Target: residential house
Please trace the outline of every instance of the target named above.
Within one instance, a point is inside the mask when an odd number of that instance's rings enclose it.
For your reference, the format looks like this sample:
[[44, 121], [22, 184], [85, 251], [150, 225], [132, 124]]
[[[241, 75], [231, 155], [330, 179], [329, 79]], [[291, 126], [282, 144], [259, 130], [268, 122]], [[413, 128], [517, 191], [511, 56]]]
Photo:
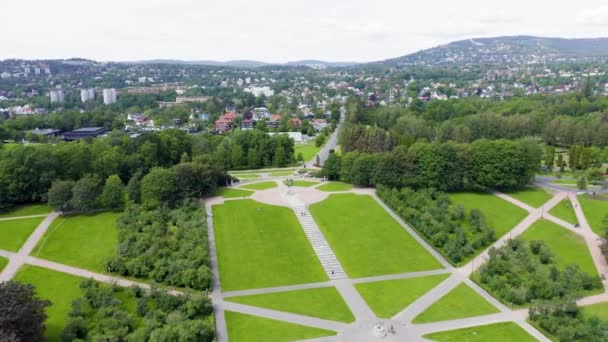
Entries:
[[312, 126], [315, 131], [322, 131], [329, 125], [326, 119], [313, 119], [311, 123]]
[[275, 114], [273, 115], [271, 115], [270, 120], [269, 119], [266, 123], [267, 127], [272, 128], [278, 128], [280, 124], [281, 116], [282, 115]]
[[246, 119], [241, 122], [241, 130], [251, 130], [254, 128], [256, 121], [255, 121], [251, 119]]

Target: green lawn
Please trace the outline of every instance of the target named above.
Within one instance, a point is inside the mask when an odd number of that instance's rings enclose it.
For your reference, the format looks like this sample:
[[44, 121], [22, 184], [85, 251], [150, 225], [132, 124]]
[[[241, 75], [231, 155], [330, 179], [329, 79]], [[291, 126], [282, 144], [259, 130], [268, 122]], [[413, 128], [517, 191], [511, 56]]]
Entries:
[[237, 178], [240, 179], [244, 179], [246, 180], [251, 179], [255, 179], [261, 177], [261, 175], [259, 174], [231, 174], [232, 176]]
[[407, 232], [371, 197], [366, 195], [344, 194], [332, 194], [327, 200], [311, 205], [309, 209], [345, 270], [350, 277], [362, 277], [420, 271], [442, 268], [439, 262], [427, 251]]
[[379, 318], [389, 319], [406, 308], [410, 304], [439, 284], [444, 280], [448, 278], [449, 274], [441, 274], [432, 276], [393, 280], [376, 282], [355, 284], [355, 287], [370, 307]]
[[5, 258], [1, 257], [0, 258], [0, 273], [8, 263], [9, 260]]
[[318, 190], [326, 192], [330, 192], [347, 191], [352, 189], [352, 185], [347, 183], [337, 182], [329, 182], [317, 187]]
[[555, 261], [558, 267], [563, 268], [570, 264], [576, 264], [580, 266], [581, 270], [591, 275], [597, 275], [598, 273], [584, 239], [580, 236], [552, 222], [545, 220], [539, 220], [530, 227], [522, 236], [522, 238], [529, 241], [534, 240], [544, 240], [554, 254]]
[[582, 310], [585, 315], [590, 316], [595, 316], [601, 319], [601, 320], [608, 321], [608, 302], [603, 302], [605, 303], [600, 303], [582, 307]]
[[434, 333], [425, 335], [425, 338], [433, 341], [442, 342], [480, 342], [493, 341], [497, 342], [502, 341], [533, 342], [537, 340], [514, 322], [505, 322], [486, 325]]
[[581, 205], [586, 218], [593, 231], [600, 236], [604, 236], [605, 232], [604, 229], [604, 225], [602, 222], [608, 213], [608, 200], [596, 199], [592, 197], [584, 196], [579, 196], [578, 199]]
[[296, 158], [298, 154], [298, 153], [302, 153], [304, 161], [307, 162], [313, 160], [319, 151], [320, 151], [321, 147], [316, 147], [315, 142], [314, 140], [310, 142], [303, 144], [295, 144], [294, 147], [294, 154]]
[[293, 211], [288, 208], [264, 204], [251, 200], [236, 200], [226, 202], [222, 205], [213, 206], [213, 213], [221, 284], [223, 291], [270, 287], [326, 281], [327, 277], [322, 268]]
[[280, 171], [278, 172], [274, 172], [268, 173], [269, 176], [274, 177], [278, 177], [289, 176], [294, 175], [294, 171]]
[[226, 300], [233, 302], [287, 312], [347, 323], [353, 322], [355, 318], [339, 293], [334, 287], [312, 289], [256, 295], [226, 298]]
[[255, 192], [236, 188], [222, 188], [218, 190], [218, 195], [225, 198], [232, 198], [247, 197], [253, 194]]
[[499, 197], [489, 193], [469, 193], [460, 193], [450, 194], [450, 198], [453, 203], [462, 205], [466, 209], [467, 213], [474, 209], [478, 209], [484, 213], [488, 224], [495, 229], [497, 239], [502, 236], [512, 229], [526, 217], [528, 213], [523, 209], [502, 199]]
[[278, 187], [277, 183], [273, 181], [269, 181], [267, 182], [262, 182], [256, 183], [240, 186], [240, 188], [252, 190], [265, 190], [274, 188]]
[[412, 322], [416, 324], [458, 319], [476, 316], [498, 313], [500, 311], [471, 288], [464, 283], [462, 283], [442, 297], [414, 319]]
[[533, 207], [537, 208], [540, 207], [552, 198], [552, 196], [549, 192], [542, 188], [536, 187], [526, 187], [525, 189], [506, 193], [510, 196]]
[[44, 219], [44, 217], [40, 217], [38, 218], [34, 218], [0, 221], [0, 249], [15, 252], [19, 250], [20, 248], [26, 241], [29, 236]]
[[293, 182], [293, 186], [300, 187], [311, 187], [319, 184], [319, 182], [309, 181], [294, 180]]
[[225, 311], [225, 315], [229, 340], [232, 342], [260, 342], [264, 341], [281, 342], [317, 338], [336, 335], [336, 332], [309, 327], [260, 317], [228, 311]]
[[47, 329], [45, 335], [49, 341], [59, 341], [60, 337], [68, 318], [68, 314], [71, 310], [71, 305], [72, 301], [82, 296], [79, 286], [84, 279], [82, 278], [29, 265], [24, 265], [16, 275], [14, 280], [27, 284], [31, 284], [35, 286], [39, 297], [51, 301], [52, 305], [47, 308], [46, 312], [48, 316], [46, 323]]
[[41, 215], [52, 213], [52, 209], [48, 205], [44, 204], [32, 204], [28, 205], [19, 206], [11, 208], [7, 211], [0, 212], [0, 218], [18, 217], [22, 216]]
[[564, 198], [559, 204], [552, 208], [549, 212], [550, 214], [567, 222], [574, 225], [579, 222], [578, 221], [575, 213], [569, 200]]
[[116, 222], [119, 213], [101, 213], [93, 215], [82, 215], [66, 217], [58, 217], [40, 241], [32, 253], [33, 256], [102, 273], [106, 272], [105, 261], [116, 253], [118, 241]]

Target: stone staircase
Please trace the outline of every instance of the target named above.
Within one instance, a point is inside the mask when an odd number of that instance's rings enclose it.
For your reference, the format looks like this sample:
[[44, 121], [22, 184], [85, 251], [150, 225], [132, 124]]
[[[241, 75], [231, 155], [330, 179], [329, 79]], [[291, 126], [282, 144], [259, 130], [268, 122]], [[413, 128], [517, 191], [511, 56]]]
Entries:
[[293, 206], [292, 208], [301, 224], [305, 233], [308, 238], [324, 269], [328, 276], [331, 280], [344, 279], [348, 277], [324, 236], [305, 206]]

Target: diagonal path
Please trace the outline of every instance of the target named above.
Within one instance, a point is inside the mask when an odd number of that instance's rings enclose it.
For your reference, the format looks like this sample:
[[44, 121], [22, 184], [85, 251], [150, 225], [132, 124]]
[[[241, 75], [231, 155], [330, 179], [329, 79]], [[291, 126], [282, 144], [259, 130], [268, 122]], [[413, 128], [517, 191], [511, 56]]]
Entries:
[[11, 256], [8, 264], [0, 274], [0, 282], [11, 280], [26, 261], [26, 259], [38, 243], [54, 220], [59, 216], [59, 212], [53, 212], [46, 217], [30, 235], [24, 244], [17, 253]]
[[35, 215], [31, 215], [23, 216], [12, 217], [0, 218], [0, 221], [6, 221], [17, 220], [33, 218], [39, 218], [48, 216], [50, 214], [39, 214]]

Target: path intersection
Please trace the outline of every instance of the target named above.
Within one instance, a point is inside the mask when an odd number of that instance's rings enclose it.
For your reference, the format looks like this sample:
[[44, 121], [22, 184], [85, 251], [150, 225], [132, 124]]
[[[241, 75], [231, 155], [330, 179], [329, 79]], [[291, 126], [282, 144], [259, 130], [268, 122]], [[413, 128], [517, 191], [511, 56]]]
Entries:
[[[225, 292], [221, 291], [212, 214], [207, 216], [208, 223], [211, 263], [213, 274], [213, 289], [212, 296], [215, 313], [218, 342], [228, 342], [227, 330], [224, 312], [230, 311], [337, 332], [335, 336], [313, 339], [308, 341], [372, 341], [376, 340], [393, 341], [423, 341], [425, 334], [503, 322], [514, 322], [539, 341], [550, 341], [527, 322], [527, 310], [513, 310], [504, 305], [471, 280], [470, 275], [484, 263], [488, 256], [489, 247], [468, 263], [458, 268], [454, 267], [376, 196], [374, 189], [354, 189], [337, 193], [351, 193], [370, 196], [444, 267], [435, 270], [359, 278], [349, 278], [317, 224], [308, 211], [308, 205], [325, 200], [331, 194], [312, 188], [297, 188], [289, 189], [281, 182], [285, 178], [271, 177], [263, 180], [277, 181], [278, 187], [273, 189], [257, 191], [249, 198], [259, 202], [291, 208], [298, 219], [313, 249], [330, 280], [325, 282]], [[509, 240], [523, 234], [533, 223], [542, 218], [553, 222], [583, 237], [590, 251], [599, 274], [608, 275], [608, 266], [598, 246], [599, 236], [593, 232], [585, 217], [575, 194], [559, 191], [540, 208], [533, 208], [503, 193], [493, 192], [498, 196], [526, 210], [528, 214], [526, 218], [494, 243], [491, 247], [500, 247]], [[328, 287], [335, 287], [343, 298], [355, 317], [354, 323], [336, 322], [319, 318], [230, 302], [224, 299], [239, 296], [274, 293]], [[389, 319], [378, 318], [353, 285], [388, 280], [407, 279], [444, 274], [446, 279]], [[27, 264], [120, 286], [138, 285], [144, 288], [150, 288], [147, 284], [45, 260], [30, 255], [53, 221], [58, 217], [59, 213], [50, 213], [37, 227], [17, 253], [0, 250], [0, 255], [10, 260], [0, 275], [0, 282], [12, 279], [21, 267]], [[411, 323], [414, 318], [463, 282], [495, 307], [499, 313], [459, 319], [420, 324]], [[579, 223], [579, 228], [549, 214], [549, 210], [566, 198], [571, 201]], [[607, 291], [601, 294], [580, 299], [578, 304], [587, 305], [608, 301]], [[211, 207], [232, 200], [238, 200], [243, 198], [227, 199], [215, 196], [205, 201], [206, 211], [212, 213]], [[379, 339], [373, 328], [380, 324], [386, 330], [392, 326], [394, 331]], [[608, 281], [604, 280], [604, 287], [608, 289]], [[182, 293], [173, 290], [173, 294]], [[259, 180], [244, 183], [255, 183]]]

